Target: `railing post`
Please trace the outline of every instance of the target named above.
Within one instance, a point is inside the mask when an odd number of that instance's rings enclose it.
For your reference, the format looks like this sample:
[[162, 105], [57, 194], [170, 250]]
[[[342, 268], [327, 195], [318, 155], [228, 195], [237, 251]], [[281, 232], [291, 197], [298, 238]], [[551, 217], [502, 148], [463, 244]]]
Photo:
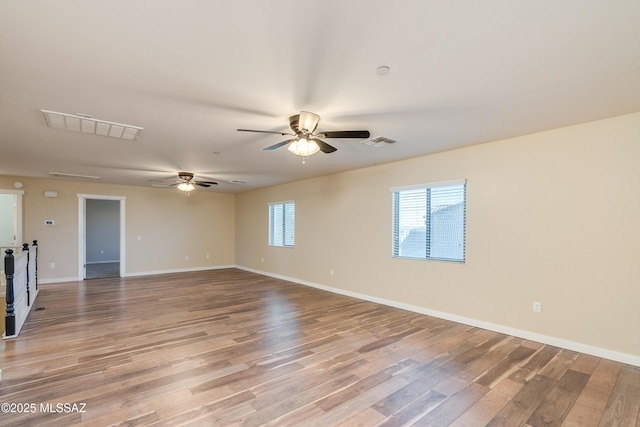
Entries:
[[27, 300], [27, 304], [28, 308], [31, 304], [30, 303], [30, 296], [29, 279], [30, 281], [29, 272], [29, 265], [30, 261], [29, 244], [27, 243], [23, 243], [23, 246], [22, 251], [27, 253], [26, 277], [26, 288]]
[[5, 328], [5, 335], [10, 336], [15, 335], [15, 328], [14, 291], [13, 283], [14, 275], [15, 261], [12, 248], [5, 251], [6, 255], [4, 259], [6, 280], [6, 305]]
[[37, 264], [38, 258], [38, 247], [37, 240], [33, 240], [32, 248], [33, 246], [35, 249], [35, 287], [37, 291], [38, 289], [38, 262]]

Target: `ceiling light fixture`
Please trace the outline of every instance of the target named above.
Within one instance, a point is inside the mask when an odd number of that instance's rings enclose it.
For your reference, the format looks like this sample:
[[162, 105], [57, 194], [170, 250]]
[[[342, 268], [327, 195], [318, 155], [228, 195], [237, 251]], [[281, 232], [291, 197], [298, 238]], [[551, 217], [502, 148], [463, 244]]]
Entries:
[[292, 153], [303, 158], [301, 163], [306, 164], [306, 158], [318, 152], [320, 149], [317, 143], [313, 140], [309, 141], [306, 136], [300, 136], [288, 145], [288, 150]]
[[177, 187], [178, 189], [182, 191], [189, 192], [195, 189], [195, 187], [192, 183], [188, 182], [181, 182]]
[[388, 66], [379, 66], [376, 71], [377, 71], [377, 74], [382, 76], [387, 75], [390, 71], [390, 67]]
[[84, 133], [111, 137], [129, 140], [137, 140], [144, 129], [141, 127], [106, 121], [94, 119], [89, 116], [82, 114], [70, 114], [55, 112], [41, 109], [48, 127]]
[[307, 157], [317, 153], [320, 149], [316, 142], [310, 141], [305, 137], [300, 137], [295, 140], [288, 146], [288, 150], [292, 153], [299, 156], [303, 157]]
[[314, 113], [306, 112], [305, 110], [304, 114], [300, 114], [298, 120], [298, 131], [309, 133], [313, 133], [315, 130], [319, 122], [320, 116]]

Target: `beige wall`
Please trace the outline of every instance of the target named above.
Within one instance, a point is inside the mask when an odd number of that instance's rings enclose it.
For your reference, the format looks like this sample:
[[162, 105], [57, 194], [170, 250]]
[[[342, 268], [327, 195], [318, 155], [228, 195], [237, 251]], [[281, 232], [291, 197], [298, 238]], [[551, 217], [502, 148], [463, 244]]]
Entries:
[[[640, 220], [640, 197], [636, 187], [640, 181], [640, 113], [595, 122], [364, 169], [243, 193], [238, 195], [198, 192], [188, 197], [174, 190], [4, 176], [0, 176], [0, 188], [12, 189], [16, 179], [24, 183], [24, 240], [38, 239], [41, 244], [39, 278], [52, 281], [77, 277], [78, 193], [126, 197], [126, 274], [236, 265], [350, 292], [521, 330], [640, 357], [640, 344], [636, 330], [640, 320]], [[465, 264], [395, 259], [391, 257], [391, 186], [467, 178], [467, 260]], [[293, 250], [267, 246], [267, 203], [293, 199], [296, 203], [296, 246]], [[531, 309], [532, 301], [542, 301], [542, 313], [534, 314]], [[58, 199], [44, 198], [44, 190], [58, 191]], [[56, 227], [45, 227], [44, 219], [55, 219]]]
[[[640, 353], [637, 326], [640, 322], [640, 191], [640, 113], [590, 123], [364, 169], [238, 194], [236, 201], [236, 265], [321, 285], [485, 322], [638, 357]], [[462, 178], [467, 178], [467, 260], [465, 264], [395, 259], [391, 257], [391, 196], [389, 187]], [[267, 203], [289, 199], [296, 201], [296, 245], [294, 249], [272, 248], [267, 245]], [[542, 314], [532, 313], [532, 301], [542, 301]], [[417, 140], [398, 143], [424, 143]]]
[[[125, 256], [126, 274], [136, 274], [158, 271], [190, 269], [234, 265], [234, 195], [201, 191], [197, 191], [188, 197], [174, 189], [164, 189], [18, 177], [0, 176], [0, 188], [13, 189], [13, 183], [18, 180], [24, 183], [23, 209], [24, 229], [23, 240], [30, 242], [33, 238], [39, 240], [39, 277], [45, 282], [78, 277], [78, 194], [87, 194], [126, 197], [125, 204]], [[44, 190], [57, 190], [58, 198], [44, 198]], [[55, 219], [55, 227], [50, 227], [43, 225], [46, 219]], [[56, 269], [50, 269], [51, 261], [56, 263]]]

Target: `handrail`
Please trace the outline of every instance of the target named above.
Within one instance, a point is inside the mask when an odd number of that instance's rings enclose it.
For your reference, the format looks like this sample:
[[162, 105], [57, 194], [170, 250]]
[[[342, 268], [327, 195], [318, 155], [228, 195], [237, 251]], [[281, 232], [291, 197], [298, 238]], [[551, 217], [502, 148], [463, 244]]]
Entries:
[[35, 239], [30, 249], [28, 243], [23, 244], [22, 251], [15, 255], [13, 249], [9, 249], [5, 250], [4, 264], [4, 272], [6, 279], [6, 297], [5, 333], [3, 338], [12, 338], [17, 337], [27, 317], [39, 291], [37, 281], [37, 269], [38, 247], [37, 242]]

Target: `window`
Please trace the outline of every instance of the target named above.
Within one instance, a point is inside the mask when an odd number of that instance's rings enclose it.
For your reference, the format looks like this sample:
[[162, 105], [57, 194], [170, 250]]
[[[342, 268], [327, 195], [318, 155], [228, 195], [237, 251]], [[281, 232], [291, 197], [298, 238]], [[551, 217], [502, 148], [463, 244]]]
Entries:
[[393, 256], [401, 258], [430, 259], [464, 262], [465, 258], [465, 222], [466, 200], [466, 180], [461, 180], [394, 188], [391, 189], [393, 196]]
[[292, 201], [269, 204], [269, 246], [290, 247], [294, 247], [295, 227], [295, 203]]

